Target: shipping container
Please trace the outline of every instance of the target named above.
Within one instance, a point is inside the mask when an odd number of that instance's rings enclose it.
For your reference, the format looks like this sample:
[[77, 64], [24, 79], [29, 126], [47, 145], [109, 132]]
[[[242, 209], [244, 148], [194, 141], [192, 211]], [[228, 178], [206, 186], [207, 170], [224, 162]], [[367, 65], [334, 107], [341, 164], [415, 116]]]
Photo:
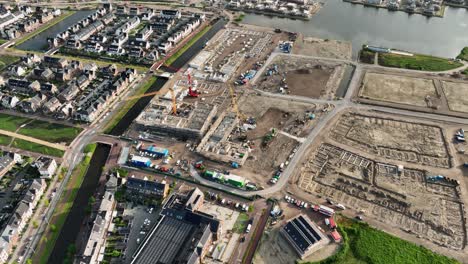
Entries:
[[155, 154], [158, 156], [162, 157], [166, 157], [170, 154], [169, 153], [168, 149], [157, 147], [155, 145], [151, 145], [147, 146], [142, 145], [140, 148], [141, 151], [143, 151], [147, 152], [151, 154]]
[[151, 166], [151, 162], [149, 158], [147, 158], [139, 156], [133, 156], [131, 160], [131, 164], [134, 166], [139, 167], [149, 167]]

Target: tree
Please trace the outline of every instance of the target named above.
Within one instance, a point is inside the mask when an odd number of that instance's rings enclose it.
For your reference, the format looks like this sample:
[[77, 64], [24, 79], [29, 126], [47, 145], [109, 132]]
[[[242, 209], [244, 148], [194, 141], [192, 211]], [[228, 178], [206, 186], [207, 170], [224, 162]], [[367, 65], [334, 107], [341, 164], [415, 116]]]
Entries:
[[50, 231], [52, 232], [56, 232], [57, 230], [57, 229], [56, 225], [52, 224], [51, 226], [50, 224]]

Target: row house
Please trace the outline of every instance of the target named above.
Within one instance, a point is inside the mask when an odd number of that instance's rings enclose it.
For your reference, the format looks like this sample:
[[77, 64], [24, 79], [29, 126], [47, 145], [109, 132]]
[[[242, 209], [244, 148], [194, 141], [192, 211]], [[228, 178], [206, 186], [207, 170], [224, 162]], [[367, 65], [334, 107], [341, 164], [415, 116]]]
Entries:
[[54, 113], [63, 105], [57, 97], [53, 97], [43, 105], [42, 109], [45, 114], [49, 115]]
[[171, 29], [172, 25], [168, 23], [160, 22], [155, 22], [151, 24], [151, 26], [153, 29], [155, 31], [161, 34], [163, 34], [167, 32]]
[[9, 11], [8, 11], [1, 17], [0, 18], [0, 29], [12, 24], [25, 17], [23, 13], [19, 12], [12, 13]]
[[100, 21], [96, 21], [90, 25], [82, 28], [83, 29], [73, 35], [72, 38], [76, 40], [83, 41], [87, 40], [90, 37], [95, 33], [98, 32], [104, 28], [104, 24]]
[[44, 13], [36, 14], [37, 19], [39, 19], [40, 23], [42, 23], [43, 24], [48, 22], [54, 18], [53, 13], [51, 12], [42, 12]]
[[107, 14], [101, 18], [102, 24], [103, 22], [106, 26], [107, 25], [111, 23], [115, 20], [115, 15], [111, 13], [109, 13]]
[[17, 104], [18, 104], [20, 100], [17, 96], [11, 95], [6, 95], [1, 97], [1, 103], [2, 107], [7, 108], [5, 109], [10, 109], [15, 108]]
[[20, 102], [19, 106], [20, 110], [26, 113], [34, 113], [39, 109], [40, 109], [45, 102], [46, 102], [47, 98], [46, 96], [41, 94], [38, 94], [33, 97], [28, 99], [26, 99]]
[[131, 16], [136, 16], [140, 15], [140, 8], [138, 7], [130, 7], [129, 14]]
[[33, 213], [33, 210], [36, 206], [44, 192], [47, 186], [44, 179], [34, 179], [31, 184], [21, 202], [19, 202], [14, 212], [11, 216], [1, 233], [0, 240], [0, 263], [7, 263], [8, 257], [16, 246], [19, 240], [19, 236], [25, 227], [31, 217]]
[[137, 27], [140, 23], [140, 21], [139, 17], [136, 16], [131, 18], [128, 21], [121, 26], [115, 31], [115, 35], [119, 35], [124, 33], [128, 33], [133, 29]]
[[181, 12], [178, 10], [161, 10], [159, 16], [163, 17], [163, 18], [180, 19], [181, 17]]
[[24, 32], [30, 32], [34, 30], [40, 26], [41, 25], [39, 19], [37, 18], [31, 18], [24, 20], [18, 24], [19, 31], [20, 30]]
[[143, 41], [147, 41], [149, 37], [153, 34], [153, 30], [151, 26], [146, 26], [135, 35], [136, 40]]
[[19, 93], [26, 94], [31, 94], [40, 90], [40, 83], [37, 81], [20, 80], [20, 79], [19, 79], [12, 78], [8, 79], [7, 84], [10, 89]]
[[33, 53], [29, 53], [27, 54], [21, 58], [21, 62], [27, 66], [31, 67], [35, 64], [40, 63], [42, 61], [41, 58], [37, 55]]
[[142, 16], [142, 20], [145, 21], [150, 21], [156, 14], [154, 9], [150, 8], [145, 8], [147, 9], [143, 12]]
[[39, 172], [41, 176], [41, 178], [46, 179], [51, 179], [55, 173], [57, 169], [58, 166], [55, 160], [55, 159], [43, 156], [40, 156], [33, 164], [33, 165]]

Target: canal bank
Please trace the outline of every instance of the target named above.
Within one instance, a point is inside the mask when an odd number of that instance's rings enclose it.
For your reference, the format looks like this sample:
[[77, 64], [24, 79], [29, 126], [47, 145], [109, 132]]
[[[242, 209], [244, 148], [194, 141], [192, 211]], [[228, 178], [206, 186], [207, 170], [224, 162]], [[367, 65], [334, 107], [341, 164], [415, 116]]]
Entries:
[[394, 12], [384, 9], [380, 9], [347, 3], [340, 0], [325, 0], [322, 9], [308, 21], [295, 20], [282, 18], [270, 17], [262, 15], [248, 14], [243, 18], [243, 23], [272, 28], [278, 28], [289, 31], [302, 33], [306, 35], [326, 39], [333, 39], [351, 41], [353, 48], [353, 57], [356, 58], [359, 50], [364, 44], [394, 48], [409, 51], [443, 57], [454, 58], [468, 42], [468, 10], [461, 8], [446, 7], [444, 18], [433, 17], [429, 18], [419, 15], [412, 15], [401, 12]]
[[73, 201], [73, 205], [66, 219], [47, 262], [50, 264], [62, 264], [66, 256], [68, 247], [75, 244], [77, 238], [83, 221], [86, 216], [85, 208], [88, 204], [89, 197], [93, 195], [97, 188], [99, 181], [99, 179], [103, 171], [103, 168], [108, 158], [112, 146], [106, 144], [98, 143], [90, 162], [90, 163], [83, 180], [77, 192], [76, 198]]
[[[160, 67], [169, 72], [174, 72], [181, 68], [193, 58], [199, 51], [203, 49], [207, 41], [211, 39], [217, 32], [223, 28], [227, 21], [222, 20], [218, 20], [211, 28], [208, 32], [198, 40], [172, 63], [169, 67]], [[146, 106], [147, 106], [154, 96], [148, 96], [144, 97], [141, 97], [130, 109], [123, 117], [114, 127], [109, 134], [115, 136], [119, 136], [123, 134]], [[158, 77], [156, 81], [145, 93], [150, 93], [158, 91], [165, 85], [168, 79], [162, 77]]]
[[54, 25], [40, 33], [34, 36], [28, 40], [18, 45], [16, 48], [23, 50], [27, 50], [44, 52], [48, 49], [48, 45], [47, 38], [51, 37], [55, 37], [59, 33], [65, 31], [68, 27], [85, 18], [90, 14], [94, 12], [94, 10], [83, 10], [77, 11], [75, 13]]

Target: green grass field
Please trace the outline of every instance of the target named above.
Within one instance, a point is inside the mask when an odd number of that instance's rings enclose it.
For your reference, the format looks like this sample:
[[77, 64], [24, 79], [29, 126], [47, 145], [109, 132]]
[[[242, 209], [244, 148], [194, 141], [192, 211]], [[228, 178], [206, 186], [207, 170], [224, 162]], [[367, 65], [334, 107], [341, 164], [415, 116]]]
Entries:
[[32, 137], [46, 141], [54, 143], [58, 143], [65, 142], [69, 145], [73, 140], [83, 129], [76, 127], [72, 127], [59, 124], [46, 122], [37, 120], [34, 120], [18, 131], [18, 133], [24, 135]]
[[409, 69], [415, 70], [430, 71], [445, 71], [457, 68], [462, 66], [463, 64], [446, 58], [442, 58], [430, 56], [426, 55], [414, 54], [414, 56], [407, 56], [395, 54], [385, 53], [379, 53], [379, 57], [378, 61], [379, 65], [389, 67]]
[[373, 228], [366, 223], [356, 222], [350, 219], [342, 218], [338, 222], [340, 232], [344, 239], [343, 247], [334, 255], [324, 260], [314, 263], [317, 264], [339, 264], [343, 263], [350, 264], [443, 264], [454, 264], [458, 263], [456, 260], [437, 254], [425, 248]]
[[165, 63], [166, 65], [170, 65], [177, 60], [178, 56], [179, 57], [187, 50], [211, 28], [211, 26], [208, 26], [199, 32], [191, 39], [180, 49], [169, 58]]
[[34, 120], [29, 118], [4, 114], [0, 113], [0, 129], [9, 131], [28, 136], [54, 143], [66, 142], [68, 144], [72, 142], [73, 140], [82, 130], [81, 128], [75, 127], [54, 123], [38, 120]]
[[11, 143], [12, 139], [11, 137], [3, 135], [0, 135], [0, 145], [8, 146]]
[[[108, 134], [118, 123], [133, 106], [139, 99], [140, 98], [134, 98], [136, 99], [129, 100], [126, 102], [124, 106], [120, 108], [118, 112], [113, 116], [111, 120], [107, 125], [104, 130], [104, 133]], [[149, 88], [153, 85], [157, 78], [153, 76], [145, 83], [146, 84], [141, 85], [133, 96], [143, 95]]]
[[31, 121], [31, 119], [22, 117], [5, 114], [0, 113], [0, 129], [9, 131], [14, 132], [23, 124], [27, 122]]
[[461, 52], [457, 57], [457, 59], [461, 59], [467, 61], [468, 61], [468, 47], [464, 47]]
[[64, 155], [64, 151], [46, 146], [35, 143], [20, 139], [16, 138], [11, 145], [11, 147], [12, 147], [24, 150], [43, 154], [48, 155], [59, 157], [61, 157]]

